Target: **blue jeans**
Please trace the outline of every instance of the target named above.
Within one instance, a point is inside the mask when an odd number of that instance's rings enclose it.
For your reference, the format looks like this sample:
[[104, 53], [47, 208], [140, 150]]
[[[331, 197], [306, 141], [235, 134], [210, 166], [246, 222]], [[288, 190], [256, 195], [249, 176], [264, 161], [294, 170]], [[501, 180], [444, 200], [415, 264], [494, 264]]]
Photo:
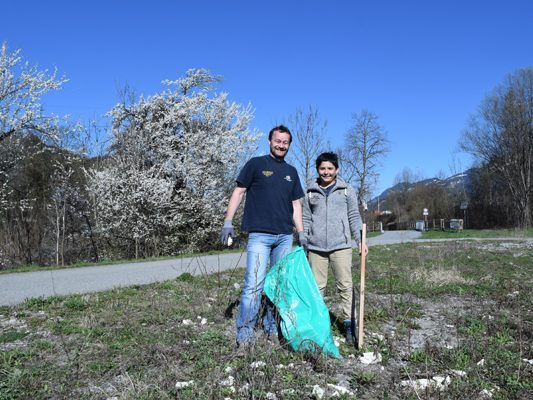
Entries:
[[[272, 266], [285, 255], [291, 251], [292, 247], [293, 238], [292, 234], [284, 234], [250, 233], [247, 246], [247, 262], [243, 292], [241, 296], [238, 316], [236, 320], [237, 334], [237, 344], [254, 340], [255, 336], [254, 330], [258, 320], [258, 316], [268, 263], [270, 258], [270, 266]], [[264, 331], [268, 335], [277, 333], [277, 325], [273, 313], [272, 303], [268, 302], [263, 320]]]

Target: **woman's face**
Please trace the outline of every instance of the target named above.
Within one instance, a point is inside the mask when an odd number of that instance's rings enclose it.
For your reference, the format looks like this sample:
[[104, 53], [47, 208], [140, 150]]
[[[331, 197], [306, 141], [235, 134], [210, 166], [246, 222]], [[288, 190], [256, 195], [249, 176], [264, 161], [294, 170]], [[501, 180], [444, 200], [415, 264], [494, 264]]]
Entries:
[[331, 162], [327, 161], [324, 161], [319, 165], [318, 170], [319, 177], [323, 186], [326, 186], [330, 184], [335, 181], [337, 174], [338, 170]]

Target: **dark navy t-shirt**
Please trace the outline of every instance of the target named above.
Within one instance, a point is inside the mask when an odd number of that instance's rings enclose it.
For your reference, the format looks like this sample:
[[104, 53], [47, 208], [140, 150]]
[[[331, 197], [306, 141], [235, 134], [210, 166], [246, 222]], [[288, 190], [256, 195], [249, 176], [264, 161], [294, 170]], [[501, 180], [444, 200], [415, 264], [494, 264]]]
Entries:
[[237, 179], [238, 186], [247, 188], [243, 220], [241, 230], [248, 232], [259, 232], [277, 234], [291, 234], [293, 230], [293, 209], [292, 202], [304, 196], [296, 169], [284, 161], [278, 160], [269, 155], [251, 158], [242, 169]]

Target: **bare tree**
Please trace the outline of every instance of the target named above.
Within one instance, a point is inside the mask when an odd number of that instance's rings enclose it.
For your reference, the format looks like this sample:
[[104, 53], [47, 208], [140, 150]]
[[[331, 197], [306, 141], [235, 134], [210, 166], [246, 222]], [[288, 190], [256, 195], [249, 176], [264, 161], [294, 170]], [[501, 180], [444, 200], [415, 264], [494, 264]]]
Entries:
[[364, 110], [359, 113], [355, 113], [352, 118], [353, 124], [346, 134], [343, 148], [340, 152], [344, 178], [353, 184], [358, 188], [358, 196], [361, 204], [366, 204], [379, 175], [378, 170], [383, 158], [389, 152], [389, 143], [384, 128], [379, 124], [377, 116], [374, 113]]
[[477, 114], [473, 116], [461, 139], [460, 145], [463, 150], [473, 155], [481, 165], [486, 165], [505, 183], [517, 211], [518, 225], [522, 227], [532, 227], [533, 165], [533, 68], [526, 68], [508, 76], [504, 82], [495, 89], [493, 93], [484, 99]]
[[315, 174], [315, 168], [314, 163], [317, 157], [327, 146], [327, 142], [325, 138], [325, 134], [327, 127], [327, 121], [321, 118], [318, 108], [310, 105], [307, 110], [299, 109], [288, 118], [289, 127], [294, 136], [294, 141], [289, 157], [293, 160], [302, 181], [305, 185]]

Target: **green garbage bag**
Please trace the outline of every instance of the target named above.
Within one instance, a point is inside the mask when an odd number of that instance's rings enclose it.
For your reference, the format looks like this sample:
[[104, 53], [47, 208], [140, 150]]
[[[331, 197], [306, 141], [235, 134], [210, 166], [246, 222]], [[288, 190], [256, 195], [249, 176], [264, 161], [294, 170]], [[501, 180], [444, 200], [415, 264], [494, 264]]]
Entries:
[[284, 337], [292, 348], [297, 351], [307, 350], [312, 351], [322, 351], [336, 358], [340, 358], [339, 350], [335, 345], [333, 340], [328, 309], [323, 300], [302, 247], [298, 247], [280, 260], [272, 267], [266, 275], [264, 289], [265, 293], [277, 308], [281, 318], [281, 330]]

